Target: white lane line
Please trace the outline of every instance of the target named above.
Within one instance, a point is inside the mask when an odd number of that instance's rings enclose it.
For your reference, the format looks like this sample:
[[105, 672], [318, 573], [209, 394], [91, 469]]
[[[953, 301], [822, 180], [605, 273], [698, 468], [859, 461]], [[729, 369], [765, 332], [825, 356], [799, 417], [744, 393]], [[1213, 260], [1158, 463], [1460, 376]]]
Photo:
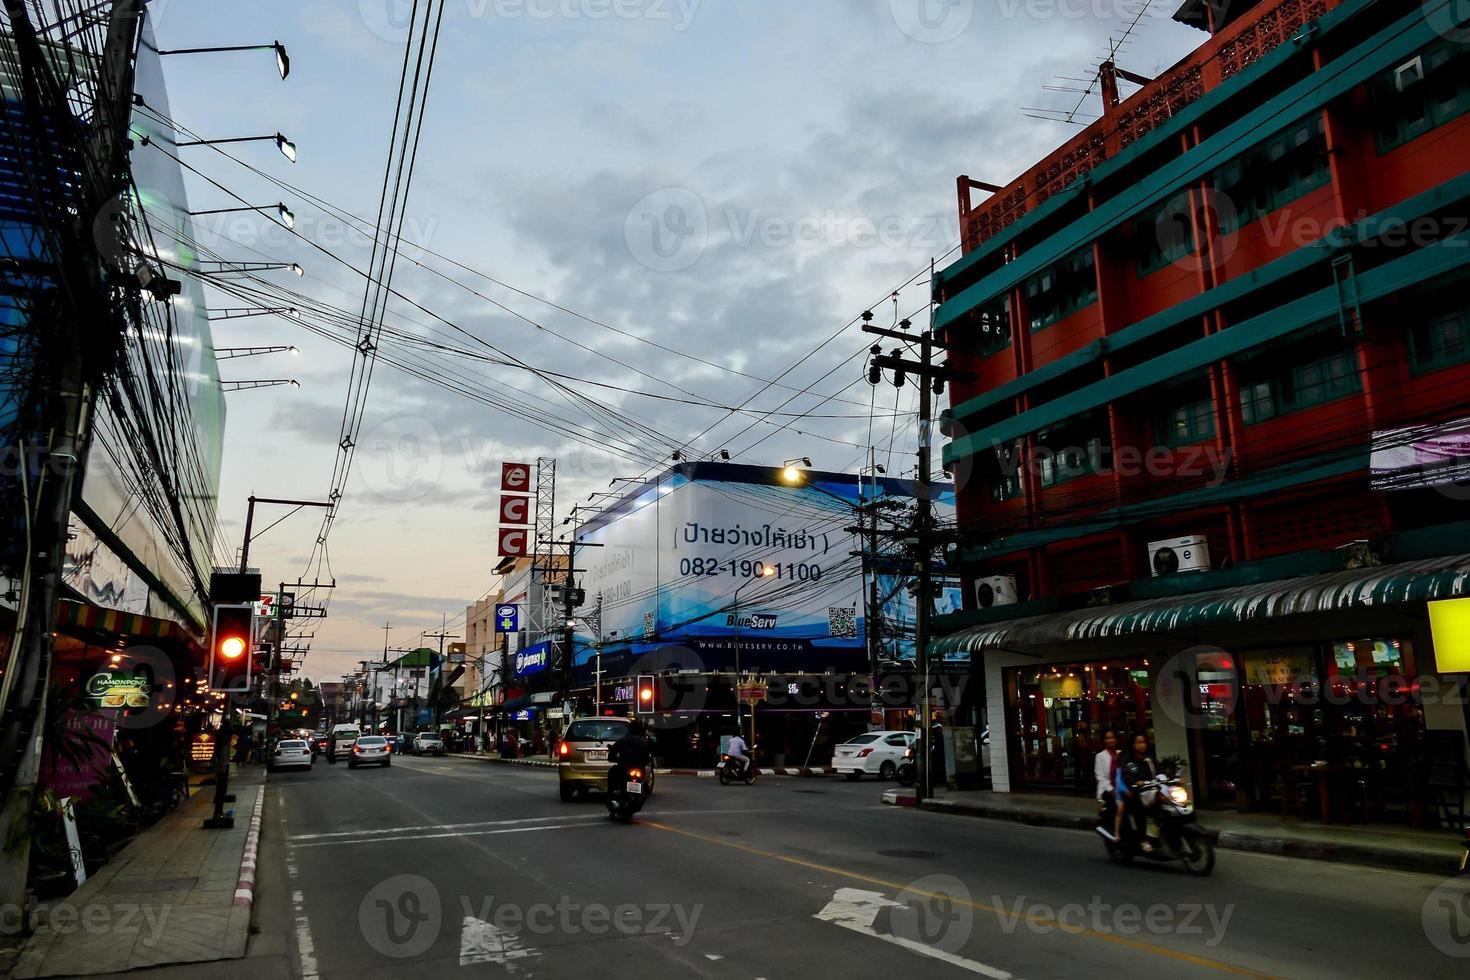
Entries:
[[[293, 887], [291, 896], [300, 973], [302, 980], [317, 980], [318, 971], [313, 938], [311, 933], [309, 920], [305, 912], [304, 893], [298, 888]], [[285, 863], [289, 881], [294, 886], [299, 876], [299, 871], [294, 859], [288, 852]], [[277, 811], [281, 825], [285, 825], [285, 802], [283, 796], [277, 792]]]
[[586, 824], [570, 824], [544, 825], [512, 827], [489, 830], [477, 830], [430, 834], [410, 834], [398, 836], [327, 840], [287, 845], [294, 848], [305, 848], [342, 845], [355, 845], [412, 840], [420, 840], [495, 835], [566, 829], [578, 829]]
[[852, 888], [838, 888], [830, 902], [814, 918], [900, 947], [923, 956], [942, 961], [961, 969], [998, 980], [1014, 980], [1011, 973], [973, 960], [967, 959], [915, 940], [877, 931], [874, 924], [881, 908], [903, 907], [903, 903], [887, 899], [882, 893]]
[[514, 973], [516, 969], [513, 961], [540, 957], [539, 949], [525, 947], [515, 933], [501, 929], [486, 921], [466, 915], [462, 920], [459, 965], [464, 966], [488, 963], [504, 966], [508, 972]]
[[289, 835], [287, 841], [292, 842], [348, 837], [362, 837], [383, 834], [395, 834], [422, 831], [451, 830], [544, 823], [561, 820], [578, 820], [605, 819], [604, 815], [568, 815], [448, 824], [434, 824], [307, 834]]

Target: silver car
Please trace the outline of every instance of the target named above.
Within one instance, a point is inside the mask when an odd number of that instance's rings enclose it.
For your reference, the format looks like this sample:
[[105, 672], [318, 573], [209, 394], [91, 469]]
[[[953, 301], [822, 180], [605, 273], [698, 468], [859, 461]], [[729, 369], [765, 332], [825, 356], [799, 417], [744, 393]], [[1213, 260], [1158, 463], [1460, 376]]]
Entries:
[[392, 747], [386, 738], [381, 736], [359, 736], [356, 741], [348, 759], [349, 768], [372, 764], [388, 767], [391, 763]]
[[304, 768], [310, 770], [314, 761], [314, 755], [308, 742], [302, 739], [289, 739], [277, 742], [268, 761], [268, 769], [275, 770], [286, 768]]

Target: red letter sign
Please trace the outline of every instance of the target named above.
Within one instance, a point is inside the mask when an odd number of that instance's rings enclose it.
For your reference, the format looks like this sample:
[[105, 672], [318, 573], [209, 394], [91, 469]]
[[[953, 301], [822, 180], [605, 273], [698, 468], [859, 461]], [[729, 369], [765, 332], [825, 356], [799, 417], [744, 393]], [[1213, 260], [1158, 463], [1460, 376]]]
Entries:
[[501, 527], [499, 531], [499, 557], [523, 557], [529, 554], [528, 541], [530, 531], [526, 528], [509, 528]]
[[529, 464], [521, 463], [502, 462], [502, 472], [501, 487], [503, 491], [523, 493], [529, 493], [531, 489], [531, 468]]
[[530, 523], [529, 497], [519, 495], [501, 494], [499, 519], [500, 525], [525, 525]]

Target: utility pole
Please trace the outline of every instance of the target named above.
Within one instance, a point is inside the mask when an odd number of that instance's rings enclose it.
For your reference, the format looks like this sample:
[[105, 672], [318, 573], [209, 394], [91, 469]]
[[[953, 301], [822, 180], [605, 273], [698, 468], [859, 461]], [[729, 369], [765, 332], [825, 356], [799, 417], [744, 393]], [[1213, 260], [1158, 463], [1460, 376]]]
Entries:
[[915, 337], [910, 331], [912, 323], [904, 318], [895, 330], [872, 326], [872, 311], [865, 311], [862, 316], [864, 332], [901, 340], [911, 351], [916, 340], [919, 348], [919, 361], [905, 360], [900, 347], [885, 355], [876, 343], [871, 349], [868, 380], [873, 384], [880, 382], [883, 369], [893, 369], [895, 387], [902, 387], [907, 375], [913, 375], [919, 387], [919, 434], [915, 521], [912, 529], [903, 538], [913, 551], [913, 569], [917, 582], [917, 601], [915, 619], [915, 675], [920, 687], [918, 698], [921, 750], [916, 761], [916, 797], [919, 802], [933, 794], [931, 754], [934, 750], [932, 732], [932, 686], [927, 648], [933, 607], [932, 565], [935, 540], [932, 503], [934, 494], [931, 471], [932, 427], [932, 395], [942, 393], [946, 381], [970, 377], [967, 373], [933, 362], [935, 347], [945, 347], [933, 337], [931, 303], [930, 326]]
[[437, 633], [425, 633], [426, 638], [437, 638], [439, 642], [439, 673], [441, 681], [440, 696], [434, 706], [434, 722], [436, 729], [440, 720], [439, 716], [442, 705], [443, 695], [442, 679], [443, 675], [444, 651], [444, 643], [447, 638], [459, 639], [459, 634], [452, 634], [447, 632], [447, 613], [441, 613], [441, 630]]
[[[58, 121], [74, 116], [23, 0], [3, 0], [19, 70], [18, 85], [24, 125], [35, 137], [20, 157], [31, 156], [36, 175], [37, 203], [56, 248], [55, 265], [63, 299], [53, 317], [37, 325], [51, 342], [44, 348], [51, 365], [43, 382], [48, 404], [36, 430], [52, 434], [42, 465], [33, 469], [22, 454], [22, 480], [37, 477], [25, 557], [26, 567], [11, 666], [0, 685], [0, 796], [0, 827], [9, 828], [0, 847], [0, 907], [24, 908], [31, 835], [28, 831], [39, 769], [58, 600], [71, 510], [80, 489], [91, 432], [90, 418], [98, 384], [109, 369], [108, 352], [120, 349], [123, 333], [119, 315], [111, 306], [92, 223], [124, 185], [121, 179], [127, 172], [134, 56], [140, 34], [143, 0], [116, 0], [111, 5], [106, 39], [93, 90], [95, 94], [86, 145], [66, 147], [44, 135]], [[62, 188], [60, 177], [79, 160], [85, 170], [79, 193]]]

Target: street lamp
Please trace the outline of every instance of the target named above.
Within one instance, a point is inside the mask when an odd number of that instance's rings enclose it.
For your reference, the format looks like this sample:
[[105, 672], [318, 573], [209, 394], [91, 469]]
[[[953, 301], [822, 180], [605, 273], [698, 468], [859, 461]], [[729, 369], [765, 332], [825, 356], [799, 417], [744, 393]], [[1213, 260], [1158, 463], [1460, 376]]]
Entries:
[[273, 141], [280, 152], [293, 164], [297, 161], [297, 148], [295, 143], [287, 139], [282, 133], [278, 132], [271, 135], [227, 138], [207, 140], [195, 140], [179, 142], [174, 145], [178, 147], [218, 145], [247, 142], [266, 141]]
[[210, 321], [225, 320], [266, 315], [281, 315], [300, 320], [300, 311], [294, 307], [244, 307], [242, 308], [221, 308], [210, 311], [207, 317]]
[[[762, 564], [758, 577], [749, 579], [737, 586], [733, 595], [735, 675], [736, 715], [737, 731], [741, 724], [741, 704], [743, 700], [740, 696], [739, 688], [741, 671], [740, 661], [741, 645], [741, 623], [739, 609], [740, 591], [752, 584], [774, 576], [777, 570], [772, 566]], [[754, 725], [754, 713], [752, 708], [751, 719], [751, 745], [755, 742]]]
[[273, 208], [280, 223], [290, 230], [294, 230], [295, 214], [283, 204], [279, 202], [275, 205], [259, 206], [246, 206], [187, 212], [191, 216], [200, 216], [229, 213], [253, 212], [265, 213], [268, 208]]
[[279, 270], [289, 270], [298, 277], [304, 277], [304, 269], [299, 263], [271, 262], [231, 262], [220, 260], [205, 260], [208, 264], [219, 265], [219, 269], [197, 269], [198, 274], [205, 275], [221, 275], [229, 273], [248, 273]]
[[285, 47], [281, 42], [275, 41], [269, 44], [201, 47], [197, 48], [162, 50], [156, 52], [161, 56], [263, 50], [272, 50], [275, 54], [276, 65], [280, 76], [283, 81], [288, 77], [290, 68], [290, 60]]
[[809, 469], [813, 465], [809, 457], [800, 457], [786, 460], [783, 465], [781, 476], [784, 482], [791, 485], [799, 485], [805, 481], [805, 475], [797, 464], [801, 464]]

